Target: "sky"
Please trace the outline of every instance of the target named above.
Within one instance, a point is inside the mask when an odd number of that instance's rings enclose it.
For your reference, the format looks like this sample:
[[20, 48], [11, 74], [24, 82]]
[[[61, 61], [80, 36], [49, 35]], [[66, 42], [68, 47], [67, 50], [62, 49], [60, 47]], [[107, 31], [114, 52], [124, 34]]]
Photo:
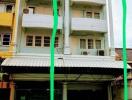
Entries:
[[[112, 0], [112, 4], [113, 16], [113, 24], [114, 32], [115, 42], [114, 40], [115, 44], [115, 47], [120, 47], [121, 49], [122, 45], [122, 0]], [[126, 35], [127, 37], [127, 48], [132, 48], [132, 7], [131, 3], [132, 5], [132, 0], [126, 0], [127, 2], [127, 26], [126, 30], [128, 31], [126, 31], [127, 35]]]

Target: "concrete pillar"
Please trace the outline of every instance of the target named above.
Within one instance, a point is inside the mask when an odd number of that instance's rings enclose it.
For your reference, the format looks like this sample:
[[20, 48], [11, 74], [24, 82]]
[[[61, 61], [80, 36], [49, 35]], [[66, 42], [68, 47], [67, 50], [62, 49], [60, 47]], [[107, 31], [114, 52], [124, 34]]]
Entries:
[[109, 48], [109, 44], [108, 33], [105, 33], [104, 35], [104, 39], [105, 51], [105, 56], [110, 56]]
[[63, 98], [62, 96], [63, 100], [67, 100], [67, 83], [63, 83]]
[[107, 89], [108, 91], [108, 100], [112, 100], [112, 94], [111, 85], [108, 85]]
[[113, 24], [113, 20], [112, 11], [112, 7], [111, 0], [106, 0], [107, 14], [107, 20], [108, 32], [110, 41], [110, 45], [111, 49], [110, 54], [111, 56], [115, 56], [115, 52], [114, 43], [114, 37]]
[[22, 0], [16, 0], [15, 9], [14, 23], [13, 28], [12, 40], [10, 50], [11, 52], [13, 49], [14, 55], [15, 55], [17, 48], [17, 38], [18, 30], [19, 22], [18, 24], [19, 20], [19, 15], [20, 5], [20, 1]]
[[10, 83], [10, 100], [14, 100], [15, 92], [15, 86], [13, 81], [11, 82]]
[[70, 43], [69, 39], [70, 31], [70, 0], [64, 0], [64, 54], [68, 55], [69, 53], [70, 55]]

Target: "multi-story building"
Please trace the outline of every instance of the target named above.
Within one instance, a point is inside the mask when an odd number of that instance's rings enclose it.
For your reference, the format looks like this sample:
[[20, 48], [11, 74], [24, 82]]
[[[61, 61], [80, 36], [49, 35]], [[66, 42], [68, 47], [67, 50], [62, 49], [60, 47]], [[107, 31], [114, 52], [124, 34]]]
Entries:
[[[61, 100], [66, 100], [75, 99], [80, 100], [83, 95], [84, 98], [88, 98], [94, 100], [98, 98], [102, 100], [112, 100], [112, 96], [111, 83], [118, 75], [122, 74], [123, 66], [122, 61], [115, 61], [114, 40], [112, 21], [111, 0], [58, 0], [58, 14], [59, 16], [57, 33], [55, 41], [55, 98]], [[8, 81], [12, 85], [10, 95], [10, 100], [34, 100], [34, 99], [38, 100], [49, 99], [49, 79], [50, 57], [50, 42], [52, 34], [53, 25], [53, 21], [52, 0], [17, 0], [18, 7], [16, 12], [18, 16], [14, 21], [16, 22], [15, 32], [16, 32], [14, 37], [12, 37], [14, 40], [13, 54], [11, 58], [6, 58], [2, 63], [1, 68], [3, 73], [3, 77], [6, 77], [3, 81]]]
[[16, 36], [17, 31], [15, 30], [17, 27], [17, 20], [16, 20], [18, 16], [17, 13], [17, 9], [14, 8], [17, 8], [16, 3], [18, 3], [14, 0], [1, 0], [0, 3], [0, 57], [6, 58], [7, 57], [11, 57], [13, 55], [14, 47], [16, 45], [14, 41]]

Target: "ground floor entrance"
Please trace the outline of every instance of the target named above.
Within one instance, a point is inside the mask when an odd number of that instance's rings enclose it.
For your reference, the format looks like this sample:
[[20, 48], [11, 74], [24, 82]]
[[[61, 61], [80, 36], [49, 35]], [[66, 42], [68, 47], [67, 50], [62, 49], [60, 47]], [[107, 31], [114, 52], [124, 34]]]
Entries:
[[[15, 96], [15, 100], [50, 100], [50, 91], [49, 82], [16, 82], [16, 87]], [[62, 90], [61, 86], [62, 87], [60, 83], [55, 83], [55, 100], [62, 100]]]
[[[75, 82], [77, 83], [67, 82], [61, 82], [57, 81], [59, 82], [55, 82], [55, 100], [64, 100], [64, 98], [68, 100], [82, 100], [82, 98], [84, 98], [88, 100], [108, 100], [107, 84], [104, 83], [100, 84], [85, 83]], [[49, 83], [48, 81], [46, 82], [16, 82], [15, 91], [15, 100], [50, 100], [50, 90]]]
[[84, 98], [88, 100], [98, 100], [96, 99], [101, 100], [107, 100], [108, 98], [107, 99], [107, 94], [106, 90], [94, 90], [96, 91], [90, 90], [72, 90], [68, 91], [68, 100], [82, 100], [82, 98]]

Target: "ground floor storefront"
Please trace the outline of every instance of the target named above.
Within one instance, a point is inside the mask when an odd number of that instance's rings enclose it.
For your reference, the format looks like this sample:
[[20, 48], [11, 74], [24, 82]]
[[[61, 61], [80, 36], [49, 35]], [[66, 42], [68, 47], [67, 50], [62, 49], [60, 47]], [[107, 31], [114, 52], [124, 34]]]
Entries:
[[[100, 84], [84, 83], [75, 83], [59, 82], [55, 82], [55, 100], [81, 100], [83, 98], [91, 100], [97, 100], [97, 97], [100, 100], [107, 100], [108, 98], [107, 85], [105, 84]], [[49, 82], [16, 82], [16, 83], [15, 100], [49, 100], [50, 95]]]
[[[112, 93], [110, 83], [111, 83], [110, 79], [112, 79], [112, 76], [110, 75], [91, 75], [83, 74], [85, 75], [75, 74], [70, 74], [65, 76], [64, 74], [57, 74], [59, 75], [55, 75], [55, 90], [54, 88], [55, 94], [55, 100], [82, 100], [82, 98], [84, 98], [88, 100], [98, 100], [96, 99], [103, 100], [112, 100]], [[1, 87], [0, 91], [2, 94], [0, 98], [2, 99], [0, 100], [50, 100], [50, 89], [49, 74], [15, 74], [11, 75], [10, 79], [12, 79], [12, 81], [4, 83], [6, 87], [2, 89]], [[9, 85], [12, 85], [12, 87], [9, 87]]]
[[[80, 100], [84, 99], [91, 100], [113, 100], [113, 96], [112, 91], [111, 84], [115, 79], [117, 77], [121, 75], [123, 71], [122, 62], [117, 62], [113, 60], [110, 60], [113, 58], [108, 57], [104, 58], [104, 57], [99, 58], [95, 57], [82, 57], [81, 60], [79, 56], [70, 57], [72, 56], [63, 56], [65, 57], [56, 56], [55, 61], [55, 90], [54, 88], [55, 94], [55, 100]], [[0, 100], [50, 100], [50, 79], [49, 75], [50, 71], [49, 65], [50, 67], [50, 62], [49, 58], [44, 57], [40, 58], [36, 57], [12, 57], [14, 58], [9, 58], [5, 60], [2, 64], [1, 68], [2, 73], [7, 73], [8, 77], [9, 76], [7, 80], [6, 79], [1, 81], [0, 83], [7, 82], [6, 87], [5, 89], [9, 89], [7, 94], [6, 96], [2, 96], [1, 95]], [[0, 89], [3, 89], [3, 86], [1, 86]]]

